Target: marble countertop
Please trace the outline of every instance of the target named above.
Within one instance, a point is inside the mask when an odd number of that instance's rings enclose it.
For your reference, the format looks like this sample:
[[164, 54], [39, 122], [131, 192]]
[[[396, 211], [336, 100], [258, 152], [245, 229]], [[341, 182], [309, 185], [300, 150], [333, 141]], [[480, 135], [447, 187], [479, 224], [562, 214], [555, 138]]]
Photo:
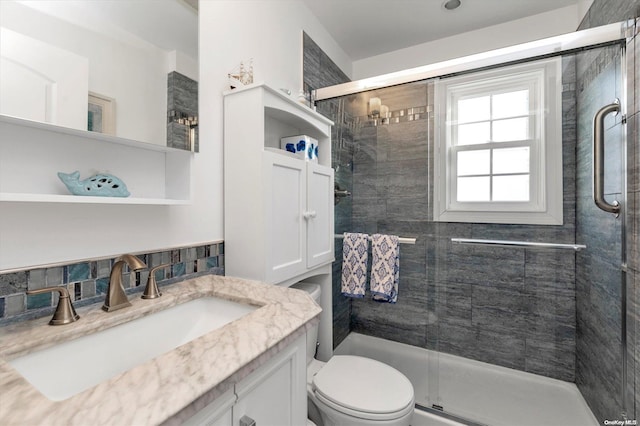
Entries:
[[[321, 309], [307, 294], [301, 291], [242, 279], [212, 275], [207, 275], [161, 288], [164, 296], [153, 300], [143, 300], [137, 295], [130, 295], [131, 307], [109, 313], [102, 311], [100, 305], [94, 305], [77, 310], [81, 320], [65, 326], [48, 326], [49, 317], [16, 324], [0, 328], [0, 425], [148, 425], [179, 422], [222, 394], [265, 362], [274, 354], [319, 321]], [[7, 361], [24, 354], [114, 326], [203, 296], [212, 296], [260, 307], [241, 318], [147, 362], [63, 401], [54, 402], [46, 398], [9, 365]]]

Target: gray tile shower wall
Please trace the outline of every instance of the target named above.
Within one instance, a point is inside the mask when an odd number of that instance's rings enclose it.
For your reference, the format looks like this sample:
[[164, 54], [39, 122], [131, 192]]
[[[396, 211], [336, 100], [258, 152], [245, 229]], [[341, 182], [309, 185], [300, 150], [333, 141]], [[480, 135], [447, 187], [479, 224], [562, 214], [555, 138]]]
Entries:
[[[40, 295], [26, 295], [27, 290], [33, 290], [49, 286], [65, 286], [69, 292], [75, 307], [83, 306], [104, 301], [111, 268], [117, 257], [88, 260], [44, 268], [28, 269], [0, 275], [0, 327], [4, 324], [51, 315], [57, 304], [58, 298], [57, 294], [48, 293]], [[164, 264], [169, 265], [156, 271], [156, 278], [159, 285], [174, 283], [206, 273], [224, 275], [224, 242], [171, 249], [160, 252], [138, 253], [137, 256], [150, 268]], [[128, 293], [143, 291], [149, 275], [148, 269], [136, 272], [130, 271], [125, 267], [124, 277], [125, 289]]]
[[[575, 231], [575, 62], [570, 58], [563, 62], [563, 76], [564, 226], [494, 225], [432, 222], [433, 166], [433, 85], [424, 82], [390, 88], [340, 99], [353, 123], [351, 218], [343, 217], [350, 212], [336, 210], [336, 223], [350, 224], [348, 231], [369, 233], [382, 232], [417, 238], [416, 245], [402, 245], [400, 249], [400, 297], [396, 305], [379, 304], [367, 298], [351, 300], [350, 330], [358, 332], [570, 381], [574, 381], [575, 359], [575, 255], [571, 253], [539, 253], [535, 251], [454, 246], [450, 242], [451, 237], [465, 237], [564, 242], [573, 243]], [[366, 114], [367, 100], [374, 96], [380, 97], [392, 112], [397, 111], [398, 120], [375, 127]], [[340, 305], [339, 280], [341, 268], [334, 264], [334, 326], [344, 329], [345, 312], [335, 308]], [[336, 258], [340, 260], [340, 247], [336, 247]]]
[[[337, 99], [319, 103], [317, 111], [337, 123], [332, 128], [332, 166], [335, 171], [335, 181], [341, 190], [353, 191], [353, 164], [352, 160], [353, 152], [353, 117], [346, 111], [344, 100]], [[351, 81], [339, 68], [305, 32], [303, 38], [303, 72], [304, 88], [306, 93], [318, 88], [325, 87]], [[349, 326], [351, 306], [349, 301], [340, 296], [340, 282], [342, 263], [342, 247], [341, 240], [335, 240], [335, 261], [332, 266], [333, 318], [333, 336], [334, 348], [349, 334]], [[350, 197], [341, 199], [335, 206], [335, 233], [340, 234], [351, 230], [351, 219], [352, 201]]]
[[352, 301], [351, 330], [358, 332], [561, 379], [573, 382], [575, 365], [575, 255], [571, 252], [542, 252], [518, 249], [458, 246], [451, 243], [453, 237], [573, 242], [575, 228], [575, 61], [568, 57], [563, 64], [563, 149], [565, 153], [563, 163], [565, 209], [563, 226], [539, 226], [456, 223], [434, 223], [431, 216], [433, 148], [432, 84], [424, 82], [384, 89], [349, 100], [350, 105], [367, 104], [361, 97], [378, 96], [392, 109], [403, 109], [401, 105], [424, 106], [426, 114], [410, 121], [375, 127], [363, 127], [355, 135], [353, 214], [352, 230], [367, 233], [380, 232], [418, 238], [416, 245], [402, 245], [400, 249], [400, 295], [397, 305], [378, 304], [367, 298]]
[[578, 30], [586, 29], [622, 21], [640, 16], [640, 0], [594, 0], [579, 27]]
[[[198, 82], [187, 77], [175, 71], [168, 74], [167, 83], [167, 109], [168, 113], [167, 120], [167, 146], [175, 148], [190, 150], [193, 142], [193, 148], [197, 153], [199, 151], [198, 130], [197, 122], [198, 118]], [[194, 133], [192, 142], [191, 135], [190, 131], [193, 126]]]

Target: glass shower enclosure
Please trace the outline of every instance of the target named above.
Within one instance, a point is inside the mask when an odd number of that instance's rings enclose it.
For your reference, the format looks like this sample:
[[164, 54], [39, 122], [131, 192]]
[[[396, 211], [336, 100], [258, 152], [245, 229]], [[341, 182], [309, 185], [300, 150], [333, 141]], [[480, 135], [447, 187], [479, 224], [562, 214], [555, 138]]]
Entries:
[[[627, 340], [636, 338], [627, 317], [634, 318], [627, 300], [625, 225], [628, 219], [625, 114], [628, 62], [623, 24], [616, 24], [422, 68], [409, 77], [405, 72], [316, 90], [316, 109], [336, 122], [333, 137], [333, 166], [336, 173], [335, 232], [385, 233], [417, 239], [415, 244], [401, 245], [399, 295], [396, 305], [341, 297], [334, 282], [334, 346], [354, 332], [425, 349], [419, 376], [412, 372], [417, 409], [476, 424], [507, 424], [515, 418], [531, 425], [561, 420], [551, 407], [544, 418], [545, 403], [552, 407], [554, 394], [532, 385], [541, 377], [561, 386], [574, 383], [593, 414], [587, 421], [635, 418], [635, 355]], [[340, 277], [341, 244], [337, 242], [334, 281]], [[555, 211], [540, 217], [523, 211]]]

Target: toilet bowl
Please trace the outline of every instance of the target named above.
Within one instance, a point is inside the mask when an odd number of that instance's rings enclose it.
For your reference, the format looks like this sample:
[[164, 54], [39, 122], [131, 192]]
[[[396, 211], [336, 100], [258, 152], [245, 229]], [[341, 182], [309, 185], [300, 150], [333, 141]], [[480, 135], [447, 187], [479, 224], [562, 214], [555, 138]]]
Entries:
[[[343, 355], [335, 355], [325, 363], [314, 358], [316, 350], [318, 329], [316, 325], [307, 332], [307, 386], [309, 413], [309, 418], [318, 425], [331, 426], [362, 426], [366, 425], [395, 426], [410, 426], [414, 408], [414, 392], [412, 384], [402, 373], [390, 366], [375, 360], [359, 356]], [[308, 283], [299, 283], [291, 286], [306, 291], [318, 303], [320, 295], [320, 285]]]

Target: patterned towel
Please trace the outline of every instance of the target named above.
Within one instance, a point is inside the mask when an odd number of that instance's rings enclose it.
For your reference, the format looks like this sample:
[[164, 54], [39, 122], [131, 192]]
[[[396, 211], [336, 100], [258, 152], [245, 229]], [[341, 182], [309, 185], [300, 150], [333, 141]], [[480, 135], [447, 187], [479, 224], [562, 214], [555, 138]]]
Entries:
[[373, 300], [392, 303], [396, 303], [397, 299], [399, 276], [399, 250], [398, 237], [391, 235], [374, 234], [371, 238], [372, 242], [372, 260], [371, 279], [370, 283]]
[[363, 298], [365, 294], [365, 290], [367, 274], [368, 246], [368, 235], [357, 233], [344, 233], [343, 248], [342, 281], [342, 294], [348, 297]]

